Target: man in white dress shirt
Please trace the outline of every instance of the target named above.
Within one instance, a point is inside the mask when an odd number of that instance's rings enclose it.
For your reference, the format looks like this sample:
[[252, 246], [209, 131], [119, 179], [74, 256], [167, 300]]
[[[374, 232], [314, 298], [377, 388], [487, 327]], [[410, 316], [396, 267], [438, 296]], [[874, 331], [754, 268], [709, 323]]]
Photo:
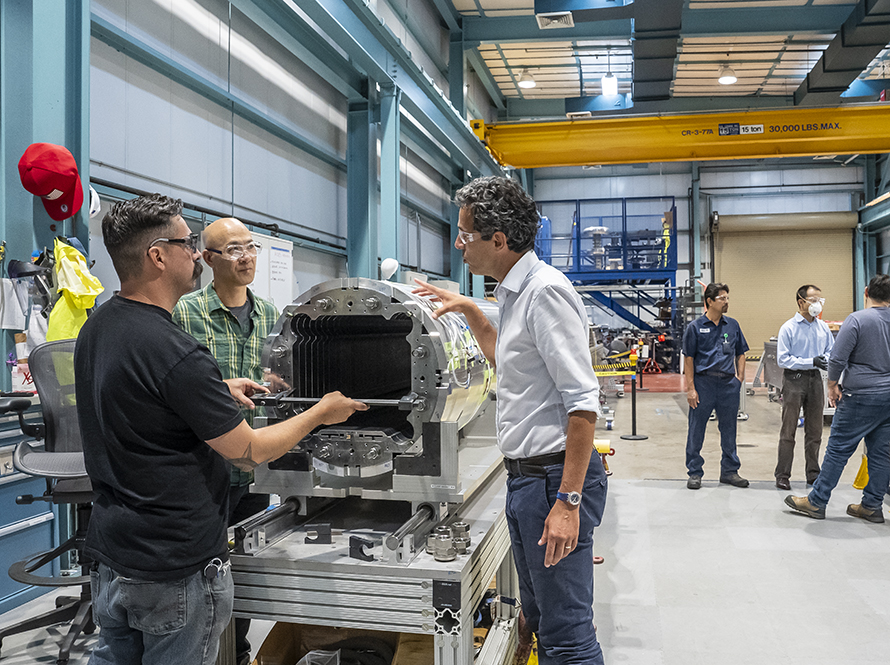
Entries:
[[499, 282], [495, 292], [500, 313], [496, 330], [471, 299], [422, 283], [414, 292], [442, 301], [436, 316], [455, 311], [465, 317], [487, 359], [497, 368], [497, 439], [508, 472], [507, 517], [519, 580], [525, 631], [537, 633], [541, 665], [592, 665], [604, 662], [593, 624], [593, 529], [600, 523], [606, 499], [606, 475], [598, 459], [591, 460], [595, 425], [599, 412], [599, 386], [589, 360], [587, 313], [578, 294], [560, 271], [540, 261], [532, 250], [540, 221], [535, 203], [515, 181], [497, 176], [475, 179], [456, 193], [455, 202], [460, 208], [456, 245], [473, 274], [491, 276]]
[[819, 458], [823, 427], [824, 395], [823, 380], [820, 370], [827, 370], [829, 357], [835, 340], [826, 323], [819, 318], [824, 302], [819, 288], [810, 284], [799, 287], [796, 296], [798, 312], [781, 326], [778, 337], [777, 352], [777, 364], [783, 368], [782, 409], [782, 422], [779, 439], [777, 467], [775, 471], [776, 485], [779, 489], [791, 490], [790, 480], [798, 418], [802, 407], [804, 418], [804, 450], [806, 483], [811, 486], [820, 473]]

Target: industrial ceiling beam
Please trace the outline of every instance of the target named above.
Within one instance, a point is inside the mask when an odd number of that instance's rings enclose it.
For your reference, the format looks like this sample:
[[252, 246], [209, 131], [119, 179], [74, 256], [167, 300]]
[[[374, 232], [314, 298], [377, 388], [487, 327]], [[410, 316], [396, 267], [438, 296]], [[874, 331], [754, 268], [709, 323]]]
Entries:
[[467, 60], [476, 74], [494, 104], [499, 111], [506, 110], [505, 98], [480, 54], [477, 48], [473, 47], [465, 52]]
[[460, 23], [461, 19], [450, 0], [432, 0], [433, 4], [448, 28], [452, 32], [458, 32], [462, 29]]
[[473, 174], [491, 175], [500, 173], [500, 169], [429, 75], [421, 70], [402, 43], [361, 0], [293, 0], [337, 45], [347, 53], [352, 63], [363, 71], [374, 81], [396, 85], [402, 90], [402, 106], [423, 125], [424, 129], [448, 150], [451, 158], [464, 169]]
[[617, 19], [602, 21], [581, 23], [572, 28], [564, 28], [540, 30], [534, 16], [515, 16], [492, 19], [475, 17], [464, 17], [463, 22], [465, 43], [469, 45], [483, 43], [495, 43], [565, 41], [589, 39], [630, 39], [632, 32], [632, 19]]
[[359, 101], [363, 96], [363, 90], [366, 80], [337, 50], [321, 37], [301, 18], [289, 8], [281, 4], [264, 2], [260, 4], [254, 0], [232, 0], [232, 5], [314, 71], [351, 101]]
[[479, 127], [476, 131], [484, 135], [486, 144], [502, 165], [520, 168], [710, 160], [727, 159], [751, 159], [830, 154], [873, 154], [890, 152], [890, 114], [883, 105], [851, 106], [823, 109], [753, 110], [714, 114], [622, 117], [560, 122], [500, 124]]
[[[747, 9], [686, 9], [682, 14], [683, 36], [690, 38], [732, 35], [774, 35], [812, 33], [835, 33], [851, 12], [850, 4], [786, 8], [759, 7], [755, 10]], [[539, 29], [534, 16], [491, 18], [465, 16], [462, 21], [465, 41], [483, 43], [538, 42], [612, 38], [627, 39], [633, 35], [633, 27], [631, 18], [615, 18], [604, 20], [576, 22], [575, 28]], [[614, 8], [626, 12], [632, 10], [633, 4], [625, 8]], [[590, 12], [605, 12], [610, 10], [598, 9]]]
[[807, 33], [835, 33], [850, 14], [852, 7], [848, 4], [841, 5], [794, 7], [763, 7], [740, 9], [727, 8], [686, 10], [683, 14], [683, 36], [696, 37], [742, 35], [785, 35]]
[[[759, 108], [776, 109], [793, 106], [793, 96], [747, 96], [745, 97], [673, 97], [668, 100], [656, 102], [636, 102], [626, 110], [628, 114], [665, 113], [690, 113], [735, 110], [747, 110]], [[506, 99], [506, 113], [499, 120], [508, 121], [525, 119], [564, 118], [573, 98], [525, 99], [511, 97]], [[592, 116], [604, 115], [616, 116], [616, 110], [598, 111], [591, 108]], [[590, 99], [601, 97], [598, 95]]]
[[794, 94], [795, 104], [800, 105], [830, 104], [837, 102], [839, 97], [872, 61], [890, 42], [890, 0], [860, 0], [830, 44]]
[[633, 53], [633, 97], [635, 105], [641, 102], [652, 101], [663, 101], [671, 98], [671, 87], [674, 77], [675, 64], [681, 35], [681, 17], [684, 0], [636, 0], [631, 6], [635, 9]]

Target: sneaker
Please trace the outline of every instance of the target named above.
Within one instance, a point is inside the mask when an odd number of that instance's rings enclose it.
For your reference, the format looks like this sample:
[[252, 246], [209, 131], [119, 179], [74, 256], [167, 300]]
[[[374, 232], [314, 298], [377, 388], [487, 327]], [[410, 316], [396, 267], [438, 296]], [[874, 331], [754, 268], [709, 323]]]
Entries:
[[810, 503], [808, 497], [797, 497], [789, 495], [785, 498], [785, 502], [789, 507], [814, 519], [825, 519], [825, 508], [819, 508]]
[[687, 488], [691, 490], [697, 490], [701, 488], [702, 476], [689, 476], [687, 483]]
[[741, 477], [737, 472], [734, 472], [721, 477], [719, 482], [724, 484], [728, 484], [732, 485], [736, 487], [745, 488], [749, 486], [749, 481]]
[[852, 504], [847, 507], [847, 514], [851, 516], [857, 517], [873, 523], [884, 523], [885, 519], [881, 508], [875, 509], [870, 509], [865, 507], [860, 504]]

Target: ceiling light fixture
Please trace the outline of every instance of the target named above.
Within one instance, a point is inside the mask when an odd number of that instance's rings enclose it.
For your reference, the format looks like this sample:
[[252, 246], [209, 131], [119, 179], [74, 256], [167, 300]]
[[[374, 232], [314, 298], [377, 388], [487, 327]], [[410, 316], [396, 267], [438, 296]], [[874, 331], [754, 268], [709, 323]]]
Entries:
[[536, 82], [535, 80], [529, 71], [528, 68], [524, 68], [519, 78], [518, 83], [518, 87], [525, 89], [530, 89], [536, 87]]
[[601, 78], [602, 94], [605, 97], [615, 97], [618, 93], [618, 83], [617, 79], [611, 71], [610, 60], [610, 50], [607, 50], [607, 74]]
[[719, 76], [718, 82], [723, 85], [730, 85], [736, 83], [738, 79], [733, 69], [727, 65], [725, 65], [721, 68]]

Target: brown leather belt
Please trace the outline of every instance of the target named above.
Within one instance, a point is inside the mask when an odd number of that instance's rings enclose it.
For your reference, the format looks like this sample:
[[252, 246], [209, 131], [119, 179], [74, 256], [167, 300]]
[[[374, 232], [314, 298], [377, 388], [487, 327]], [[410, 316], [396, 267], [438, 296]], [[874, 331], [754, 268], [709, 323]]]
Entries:
[[522, 476], [542, 478], [546, 476], [546, 467], [551, 465], [562, 464], [565, 462], [565, 451], [563, 450], [556, 453], [547, 454], [523, 459], [516, 459], [504, 458], [504, 465], [510, 476]]

